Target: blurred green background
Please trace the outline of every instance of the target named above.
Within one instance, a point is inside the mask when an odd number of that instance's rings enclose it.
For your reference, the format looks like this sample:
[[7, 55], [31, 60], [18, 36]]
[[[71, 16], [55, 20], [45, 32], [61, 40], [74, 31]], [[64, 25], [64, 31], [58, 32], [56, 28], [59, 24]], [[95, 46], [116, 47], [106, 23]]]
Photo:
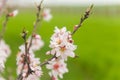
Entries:
[[[61, 80], [120, 80], [120, 11], [119, 6], [99, 7], [94, 6], [91, 16], [85, 21], [83, 25], [76, 33], [73, 37], [75, 43], [78, 47], [76, 51], [74, 52], [80, 57], [74, 59], [70, 58], [69, 57], [68, 63], [67, 61], [68, 65], [69, 73], [65, 74], [63, 79]], [[79, 23], [80, 18], [83, 14], [86, 9], [86, 7], [51, 7], [51, 11], [53, 16], [53, 19], [49, 22], [42, 21], [41, 27], [39, 23], [38, 33], [42, 36], [42, 38], [45, 43], [44, 47], [40, 50], [36, 52], [36, 57], [40, 57], [42, 62], [47, 58], [51, 57], [44, 54], [51, 49], [48, 47], [50, 40], [50, 38], [53, 33], [54, 27], [57, 26], [60, 28], [64, 26], [66, 26], [68, 30], [72, 31], [73, 30], [73, 26]], [[35, 21], [36, 9], [34, 8], [27, 8], [25, 9], [19, 9], [19, 15], [15, 17], [10, 19], [7, 25], [7, 30], [5, 34], [4, 39], [5, 39], [7, 44], [9, 44], [12, 50], [12, 53], [8, 60], [6, 64], [6, 69], [5, 76], [10, 75], [14, 75], [12, 76], [16, 77], [16, 56], [18, 51], [18, 47], [22, 44], [23, 44], [23, 41], [20, 35], [24, 27], [29, 31], [30, 35], [33, 27], [33, 22]], [[42, 80], [50, 80], [48, 73], [44, 66], [43, 68], [44, 74], [41, 79]], [[0, 21], [1, 22], [1, 24], [4, 19], [3, 17]]]

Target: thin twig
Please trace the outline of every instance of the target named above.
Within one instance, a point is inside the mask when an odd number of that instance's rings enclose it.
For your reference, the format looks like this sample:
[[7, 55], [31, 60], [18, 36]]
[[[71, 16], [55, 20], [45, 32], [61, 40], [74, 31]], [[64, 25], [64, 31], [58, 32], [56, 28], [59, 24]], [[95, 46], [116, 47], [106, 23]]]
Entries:
[[57, 54], [54, 55], [49, 59], [40, 64], [41, 67], [47, 64], [49, 64], [49, 60], [50, 61], [55, 58], [57, 58], [56, 55]]
[[[28, 66], [28, 70], [27, 75], [31, 74], [33, 71], [31, 69], [29, 63], [30, 65], [29, 56], [28, 57], [29, 53], [27, 46], [28, 44], [26, 38], [26, 36], [24, 40], [25, 44], [25, 54], [24, 61], [27, 65]], [[25, 66], [25, 65], [26, 64], [22, 65]]]
[[89, 16], [93, 7], [93, 5], [92, 5], [88, 8], [87, 9], [84, 15], [81, 17], [80, 22], [74, 30], [71, 35], [75, 34], [76, 31], [81, 27], [83, 23]]
[[41, 8], [43, 1], [44, 0], [42, 0], [38, 6], [37, 7], [36, 20], [33, 26], [33, 29], [32, 34], [28, 48], [28, 52], [30, 48], [31, 47], [33, 38], [35, 33], [36, 33], [37, 26], [40, 21], [41, 23], [42, 18], [39, 17], [41, 17], [40, 14], [42, 8]]
[[1, 16], [4, 10], [4, 8], [6, 4], [7, 0], [2, 0], [2, 4], [0, 10], [0, 16]]
[[30, 67], [29, 62], [28, 56], [29, 54], [29, 50], [32, 44], [32, 42], [34, 35], [36, 32], [37, 26], [41, 19], [40, 18], [41, 6], [43, 2], [43, 0], [42, 0], [38, 6], [37, 7], [36, 19], [34, 24], [33, 27], [32, 35], [30, 41], [29, 46], [26, 39], [26, 34], [27, 36], [26, 31], [24, 32], [23, 30], [23, 36], [22, 36], [24, 40], [25, 44], [25, 51], [24, 62], [23, 67], [21, 71], [20, 75], [19, 75], [17, 80], [22, 80], [23, 79], [22, 74], [23, 69], [25, 64], [27, 63], [28, 67], [28, 72], [27, 73], [28, 75], [32, 73], [33, 72]]
[[30, 62], [29, 59], [29, 55], [28, 57], [29, 53], [27, 46], [28, 45], [26, 35], [27, 37], [27, 31], [23, 30], [22, 37], [24, 39], [25, 47], [25, 54], [23, 58], [24, 59], [22, 69], [20, 74], [17, 79], [18, 80], [22, 80], [23, 78], [22, 73], [23, 75], [23, 70], [25, 65], [27, 64], [28, 68], [28, 70], [27, 75], [31, 74], [33, 72], [30, 67], [29, 62]]
[[25, 46], [25, 55], [23, 56], [24, 58], [22, 59], [24, 59], [22, 68], [21, 72], [18, 77], [17, 80], [22, 80], [23, 78], [22, 74], [23, 74], [24, 65], [26, 64], [27, 53], [26, 49], [27, 45], [26, 38], [27, 34], [25, 30], [26, 29], [23, 29], [22, 36], [23, 40], [24, 38]]
[[2, 39], [4, 34], [6, 30], [6, 26], [9, 19], [8, 13], [5, 18], [5, 21], [3, 22], [2, 29], [0, 33], [0, 41]]

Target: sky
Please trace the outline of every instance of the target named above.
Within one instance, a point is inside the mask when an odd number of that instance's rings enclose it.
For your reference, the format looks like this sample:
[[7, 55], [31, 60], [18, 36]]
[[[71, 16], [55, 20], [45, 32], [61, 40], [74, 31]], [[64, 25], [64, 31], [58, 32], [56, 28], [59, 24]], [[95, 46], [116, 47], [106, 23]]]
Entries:
[[[44, 4], [56, 6], [59, 5], [61, 5], [72, 6], [70, 5], [75, 6], [87, 5], [91, 4], [98, 5], [117, 5], [115, 4], [120, 5], [120, 0], [44, 0]], [[7, 3], [12, 4], [13, 4], [25, 6], [27, 5], [34, 4], [36, 2], [37, 3], [41, 1], [39, 0], [8, 0], [9, 2]]]

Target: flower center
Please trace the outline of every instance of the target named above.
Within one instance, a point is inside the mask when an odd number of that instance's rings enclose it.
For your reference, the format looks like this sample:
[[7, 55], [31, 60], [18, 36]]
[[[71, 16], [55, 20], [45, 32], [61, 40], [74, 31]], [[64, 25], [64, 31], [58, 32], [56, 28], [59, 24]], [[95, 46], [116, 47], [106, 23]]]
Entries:
[[61, 46], [61, 50], [63, 53], [66, 49], [66, 47], [64, 45], [62, 48]]
[[58, 38], [57, 43], [60, 44], [61, 42], [60, 38], [59, 40]]
[[59, 67], [59, 63], [58, 65], [57, 63], [53, 66], [56, 71]]

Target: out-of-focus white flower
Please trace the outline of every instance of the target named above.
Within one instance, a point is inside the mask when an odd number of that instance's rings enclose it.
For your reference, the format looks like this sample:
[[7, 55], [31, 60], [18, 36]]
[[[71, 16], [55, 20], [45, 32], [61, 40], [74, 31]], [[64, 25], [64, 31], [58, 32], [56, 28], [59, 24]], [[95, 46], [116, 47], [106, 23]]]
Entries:
[[1, 40], [0, 43], [0, 49], [4, 51], [5, 51], [5, 52], [8, 58], [8, 56], [9, 56], [11, 52], [10, 47], [6, 44], [4, 40]]
[[40, 64], [39, 58], [35, 58], [35, 56], [33, 52], [32, 51], [31, 49], [26, 55], [25, 50], [25, 45], [22, 45], [19, 47], [20, 51], [17, 56], [17, 67], [18, 65], [17, 70], [17, 75], [20, 75], [22, 71], [23, 80], [37, 80], [41, 77], [42, 73], [41, 67], [39, 66]]
[[65, 62], [63, 61], [65, 60], [59, 59], [54, 59], [48, 62], [50, 63], [46, 65], [47, 69], [51, 70], [49, 73], [49, 74], [52, 78], [52, 80], [58, 80], [58, 76], [61, 78], [63, 78], [63, 74], [67, 72], [68, 72], [67, 66]]
[[53, 32], [56, 32], [52, 35], [50, 43], [50, 48], [51, 48], [53, 49], [49, 52], [47, 52], [47, 54], [50, 53], [53, 55], [57, 54], [56, 55], [56, 57], [62, 57], [64, 60], [68, 60], [67, 59], [68, 56], [73, 57], [75, 57], [75, 55], [73, 51], [77, 48], [76, 45], [73, 44], [73, 42], [72, 37], [70, 32], [66, 30], [66, 27], [61, 28], [63, 29], [57, 29], [59, 28], [55, 27], [55, 31]]
[[9, 47], [4, 41], [5, 40], [1, 40], [0, 43], [0, 72], [4, 71], [5, 66], [4, 65], [6, 61], [6, 60], [9, 56], [11, 52], [11, 51]]
[[[33, 38], [31, 48], [30, 46], [31, 50], [35, 51], [38, 50], [44, 46], [44, 44], [43, 40], [42, 40], [40, 35], [36, 34], [35, 34]], [[28, 44], [29, 44], [31, 37], [28, 39]]]
[[43, 19], [46, 21], [50, 21], [52, 18], [52, 16], [50, 12], [50, 9], [47, 9], [47, 8], [43, 10]]
[[5, 6], [7, 0], [0, 0], [0, 14], [2, 12]]
[[4, 78], [0, 76], [0, 80], [6, 80]]
[[8, 16], [13, 17], [17, 15], [18, 14], [18, 10], [14, 10], [14, 11], [8, 14]]

